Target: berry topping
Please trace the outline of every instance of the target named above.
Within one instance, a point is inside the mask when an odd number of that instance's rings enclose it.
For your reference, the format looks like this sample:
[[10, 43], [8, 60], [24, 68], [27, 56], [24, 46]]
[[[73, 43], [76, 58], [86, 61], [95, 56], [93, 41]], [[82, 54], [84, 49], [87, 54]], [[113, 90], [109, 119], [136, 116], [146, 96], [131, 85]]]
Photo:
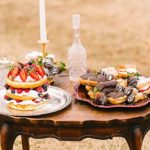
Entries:
[[23, 89], [17, 89], [17, 93], [19, 94], [23, 92]]
[[39, 92], [38, 95], [40, 97], [42, 97], [42, 92]]
[[42, 66], [38, 66], [37, 65], [36, 70], [41, 77], [44, 77], [45, 73], [43, 67]]
[[8, 90], [10, 86], [6, 84], [5, 86], [6, 90]]
[[6, 96], [5, 94], [4, 99], [6, 99], [7, 101], [8, 97], [7, 94]]
[[25, 89], [23, 90], [27, 93], [29, 93], [30, 89]]
[[23, 82], [25, 82], [27, 78], [28, 74], [26, 70], [22, 69], [19, 74], [20, 77]]
[[39, 87], [35, 89], [37, 92], [44, 92], [44, 89], [41, 87]]
[[35, 71], [31, 71], [30, 74], [31, 78], [37, 80], [38, 81], [40, 79], [38, 75]]
[[22, 100], [14, 100], [18, 103], [22, 102]]
[[7, 99], [5, 100], [9, 101], [13, 99], [11, 98], [6, 95], [5, 94], [4, 99]]
[[50, 99], [50, 98], [49, 94], [47, 94], [43, 97], [46, 99]]
[[14, 67], [10, 72], [10, 75], [13, 77], [11, 78], [15, 78], [19, 73], [19, 68], [18, 67]]
[[42, 85], [42, 88], [45, 90], [43, 91], [47, 91], [48, 85], [49, 84], [46, 84]]
[[31, 65], [33, 64], [32, 61], [29, 61], [28, 64]]
[[31, 67], [34, 68], [36, 67], [36, 64], [32, 64]]
[[15, 90], [11, 90], [11, 93], [15, 94]]

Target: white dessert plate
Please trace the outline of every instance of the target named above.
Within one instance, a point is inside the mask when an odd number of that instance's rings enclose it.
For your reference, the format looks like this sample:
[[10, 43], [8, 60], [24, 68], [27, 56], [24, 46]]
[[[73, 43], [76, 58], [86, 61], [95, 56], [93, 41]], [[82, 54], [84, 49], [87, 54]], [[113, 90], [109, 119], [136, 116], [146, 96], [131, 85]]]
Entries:
[[71, 95], [66, 91], [57, 87], [51, 86], [49, 86], [48, 91], [49, 94], [51, 98], [48, 100], [48, 104], [45, 106], [39, 109], [31, 111], [21, 111], [9, 108], [5, 100], [4, 101], [4, 96], [6, 91], [3, 89], [4, 90], [0, 90], [0, 113], [1, 115], [18, 116], [36, 116], [44, 115], [52, 113], [54, 113], [63, 109], [67, 107], [71, 103], [72, 99]]

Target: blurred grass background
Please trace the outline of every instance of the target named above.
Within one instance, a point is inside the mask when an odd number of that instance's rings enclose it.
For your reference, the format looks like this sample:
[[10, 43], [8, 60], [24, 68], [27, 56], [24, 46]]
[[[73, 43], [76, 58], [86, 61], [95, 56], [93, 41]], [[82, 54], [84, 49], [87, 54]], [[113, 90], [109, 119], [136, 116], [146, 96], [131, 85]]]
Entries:
[[[99, 68], [107, 66], [116, 66], [121, 63], [131, 63], [136, 64], [141, 72], [147, 75], [150, 75], [149, 63], [150, 41], [150, 0], [81, 0], [46, 0], [47, 29], [49, 42], [47, 49], [49, 53], [54, 53], [58, 59], [64, 60], [67, 64], [67, 52], [72, 43], [72, 38], [71, 17], [73, 13], [81, 13], [81, 36], [82, 42], [88, 53], [88, 60], [89, 68], [99, 69]], [[40, 50], [40, 46], [37, 42], [39, 39], [39, 23], [38, 0], [25, 0], [27, 1], [19, 0], [0, 0], [0, 58], [5, 55], [14, 60], [23, 60], [26, 53], [33, 50]], [[99, 150], [129, 150], [126, 141], [122, 138], [115, 138], [112, 140], [103, 141], [99, 140], [87, 139], [80, 142], [60, 142], [54, 139], [49, 139], [37, 140], [31, 139], [31, 149], [36, 150], [44, 149], [47, 150], [51, 147], [51, 149], [60, 150]], [[149, 150], [150, 143], [149, 145], [150, 134], [147, 134], [145, 140], [144, 138], [143, 150]], [[17, 138], [15, 145], [15, 150], [21, 150], [21, 145], [20, 138]]]

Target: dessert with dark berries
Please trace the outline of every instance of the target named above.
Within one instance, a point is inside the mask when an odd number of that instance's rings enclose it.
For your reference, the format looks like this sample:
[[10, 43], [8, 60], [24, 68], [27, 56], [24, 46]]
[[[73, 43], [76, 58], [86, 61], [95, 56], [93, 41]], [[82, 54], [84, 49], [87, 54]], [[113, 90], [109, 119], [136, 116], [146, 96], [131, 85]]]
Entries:
[[8, 73], [6, 85], [5, 84], [6, 92], [5, 99], [9, 107], [13, 109], [22, 110], [34, 110], [46, 105], [47, 104], [50, 97], [48, 93], [48, 87], [51, 81], [50, 80], [48, 81], [43, 65], [40, 65], [38, 62], [34, 61], [28, 61], [30, 62], [24, 64], [19, 62], [15, 64], [12, 65], [9, 73]]

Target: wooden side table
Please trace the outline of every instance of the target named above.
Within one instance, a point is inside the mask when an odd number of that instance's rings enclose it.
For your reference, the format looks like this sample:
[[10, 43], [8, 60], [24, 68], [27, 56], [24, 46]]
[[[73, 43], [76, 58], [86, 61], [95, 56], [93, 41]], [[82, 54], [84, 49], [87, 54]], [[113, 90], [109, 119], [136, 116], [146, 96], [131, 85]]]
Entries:
[[[2, 150], [12, 150], [15, 139], [18, 135], [22, 135], [23, 142], [23, 146], [24, 150], [29, 150], [29, 144], [28, 137], [37, 138], [37, 139], [51, 137], [55, 138], [59, 140], [68, 141], [79, 141], [85, 138], [107, 139], [120, 136], [126, 139], [131, 150], [141, 150], [142, 142], [145, 136], [149, 129], [150, 125], [150, 105], [142, 108], [136, 109], [113, 109], [109, 110], [101, 109], [96, 109], [89, 105], [73, 100], [72, 104], [67, 108], [61, 111], [56, 113], [38, 117], [26, 118], [28, 117], [15, 117], [0, 115], [0, 119], [2, 120], [1, 141], [1, 146]], [[73, 92], [73, 85], [69, 81], [67, 77], [62, 78], [57, 80], [56, 85], [70, 92]]]

